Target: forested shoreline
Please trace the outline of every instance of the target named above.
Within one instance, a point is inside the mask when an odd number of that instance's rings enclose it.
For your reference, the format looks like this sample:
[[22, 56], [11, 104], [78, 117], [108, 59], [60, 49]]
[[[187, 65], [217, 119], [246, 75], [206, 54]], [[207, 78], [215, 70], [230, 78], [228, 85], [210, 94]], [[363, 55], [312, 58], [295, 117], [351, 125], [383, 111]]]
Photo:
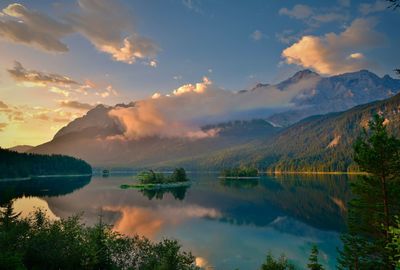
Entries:
[[90, 165], [85, 161], [68, 156], [62, 155], [44, 155], [28, 153], [20, 153], [0, 148], [0, 179], [25, 178], [50, 175], [50, 176], [59, 175], [85, 175], [93, 173]]

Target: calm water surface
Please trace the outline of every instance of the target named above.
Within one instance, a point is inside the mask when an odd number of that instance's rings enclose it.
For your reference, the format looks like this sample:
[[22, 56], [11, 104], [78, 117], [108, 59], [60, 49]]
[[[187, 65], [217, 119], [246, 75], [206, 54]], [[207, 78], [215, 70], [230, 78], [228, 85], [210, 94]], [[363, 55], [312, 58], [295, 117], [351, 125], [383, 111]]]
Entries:
[[[105, 221], [113, 225], [116, 230], [129, 235], [137, 234], [144, 235], [154, 240], [159, 240], [165, 237], [178, 239], [186, 250], [190, 250], [197, 258], [197, 263], [204, 268], [213, 269], [258, 269], [269, 250], [275, 255], [285, 254], [300, 266], [306, 265], [312, 243], [316, 243], [320, 249], [323, 262], [328, 269], [334, 269], [337, 252], [336, 248], [340, 246], [339, 234], [345, 228], [344, 218], [349, 197], [348, 176], [342, 175], [286, 175], [264, 176], [258, 180], [219, 180], [216, 174], [206, 173], [188, 174], [193, 184], [188, 188], [179, 188], [157, 192], [143, 192], [135, 190], [123, 190], [118, 187], [122, 184], [135, 183], [133, 174], [118, 174], [105, 178], [98, 176], [79, 178], [62, 178], [7, 182], [0, 182], [0, 192], [11, 195], [16, 198], [15, 208], [27, 216], [36, 206], [46, 209], [51, 218], [63, 218], [81, 212], [85, 223], [90, 225], [96, 223], [101, 212]], [[10, 199], [3, 196], [0, 201]]]

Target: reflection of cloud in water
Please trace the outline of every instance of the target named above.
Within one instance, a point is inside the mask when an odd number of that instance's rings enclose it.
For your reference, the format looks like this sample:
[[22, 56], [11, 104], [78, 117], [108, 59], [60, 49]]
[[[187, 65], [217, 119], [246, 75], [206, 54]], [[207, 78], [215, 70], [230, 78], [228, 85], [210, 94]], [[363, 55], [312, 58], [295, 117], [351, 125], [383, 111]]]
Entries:
[[114, 229], [126, 235], [132, 235], [139, 234], [154, 239], [163, 226], [168, 226], [170, 225], [175, 226], [183, 222], [187, 219], [196, 218], [217, 218], [221, 216], [221, 213], [212, 208], [206, 208], [194, 205], [183, 207], [175, 207], [171, 206], [152, 208], [121, 206], [106, 206], [102, 209], [106, 211], [117, 212], [121, 214], [120, 218], [114, 223]]
[[207, 267], [209, 263], [208, 262], [205, 258], [201, 257], [196, 257], [195, 261], [196, 265], [197, 266], [202, 268], [206, 268]]
[[37, 197], [25, 197], [24, 195], [24, 197], [16, 199], [14, 202], [14, 208], [15, 212], [20, 213], [22, 218], [29, 217], [29, 215], [38, 209], [41, 209], [45, 211], [47, 216], [52, 220], [58, 220], [59, 218], [53, 213], [49, 207], [48, 203], [44, 200]]
[[114, 229], [124, 234], [129, 235], [134, 235], [136, 234], [145, 236], [150, 238], [154, 238], [155, 234], [160, 230], [164, 222], [156, 213], [148, 210], [144, 208], [107, 206], [103, 208], [106, 211], [121, 212], [121, 217], [114, 225]]

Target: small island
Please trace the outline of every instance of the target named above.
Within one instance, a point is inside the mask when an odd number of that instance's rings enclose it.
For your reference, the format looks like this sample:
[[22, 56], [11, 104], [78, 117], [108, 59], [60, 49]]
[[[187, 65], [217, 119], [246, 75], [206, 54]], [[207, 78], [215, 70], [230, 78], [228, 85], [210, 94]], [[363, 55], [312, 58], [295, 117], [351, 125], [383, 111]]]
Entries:
[[249, 167], [241, 166], [242, 167], [227, 168], [222, 171], [221, 170], [220, 177], [218, 178], [231, 179], [258, 179], [259, 177], [259, 173], [257, 168], [253, 167]]
[[190, 185], [189, 179], [187, 178], [186, 171], [182, 168], [176, 168], [172, 174], [167, 176], [164, 174], [155, 172], [152, 170], [145, 171], [138, 174], [137, 178], [140, 183], [136, 184], [124, 184], [119, 187], [125, 189], [153, 190], [159, 189], [181, 187]]

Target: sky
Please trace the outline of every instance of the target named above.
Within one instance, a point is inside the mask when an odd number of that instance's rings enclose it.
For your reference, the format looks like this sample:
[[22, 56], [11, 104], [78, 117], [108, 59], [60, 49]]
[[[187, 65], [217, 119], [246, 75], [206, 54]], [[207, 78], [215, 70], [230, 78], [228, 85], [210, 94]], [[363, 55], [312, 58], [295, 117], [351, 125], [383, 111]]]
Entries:
[[[142, 100], [145, 115], [154, 105], [154, 99], [161, 98], [157, 103], [166, 106], [179, 106], [180, 102], [185, 102], [185, 112], [195, 119], [197, 110], [215, 108], [221, 100], [206, 98], [207, 106], [200, 105], [196, 98], [182, 99], [183, 95], [202, 94], [213, 88], [213, 97], [245, 89], [249, 89], [258, 83], [276, 83], [287, 78], [297, 71], [307, 68], [326, 76], [364, 69], [370, 70], [381, 76], [388, 74], [394, 77], [393, 69], [400, 65], [400, 29], [400, 10], [390, 10], [388, 1], [378, 0], [285, 1], [267, 0], [235, 1], [221, 0], [188, 0], [118, 1], [96, 0], [61, 1], [17, 1], [0, 0], [0, 148], [23, 144], [36, 145], [49, 141], [59, 129], [98, 104], [112, 105]], [[140, 129], [146, 130], [147, 126], [134, 124], [127, 129], [130, 137], [136, 138]], [[270, 106], [286, 103], [286, 98], [266, 96]], [[249, 103], [230, 96], [228, 105], [250, 107]], [[114, 111], [112, 115], [123, 121], [135, 111]], [[199, 134], [185, 126], [182, 130], [188, 134], [202, 137], [210, 134]], [[133, 123], [129, 119], [123, 123]]]

